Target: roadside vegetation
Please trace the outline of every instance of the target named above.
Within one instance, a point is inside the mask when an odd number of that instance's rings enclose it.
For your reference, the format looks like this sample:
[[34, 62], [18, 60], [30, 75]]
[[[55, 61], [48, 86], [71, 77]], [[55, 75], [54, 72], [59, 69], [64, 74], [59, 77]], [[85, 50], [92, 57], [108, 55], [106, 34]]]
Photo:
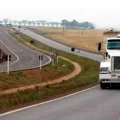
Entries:
[[61, 59], [60, 58], [58, 63], [55, 61], [54, 65], [51, 64], [47, 66], [42, 68], [42, 70], [36, 69], [31, 70], [27, 70], [16, 72], [10, 72], [10, 74], [8, 75], [5, 73], [0, 73], [0, 91], [7, 90], [9, 89], [22, 87], [35, 84], [51, 81], [55, 79], [59, 78], [70, 73], [74, 70], [74, 66], [70, 63], [64, 60]]
[[[51, 51], [52, 49], [53, 53], [59, 52], [60, 56], [63, 56], [71, 60], [72, 61], [77, 62], [82, 68], [82, 69], [81, 73], [73, 78], [72, 78], [68, 81], [63, 80], [62, 82], [58, 84], [54, 84], [50, 85], [48, 84], [45, 86], [39, 87], [37, 86], [32, 89], [28, 89], [23, 91], [18, 91], [17, 93], [13, 93], [2, 95], [0, 97], [0, 109], [2, 110], [6, 108], [9, 108], [16, 105], [23, 105], [26, 103], [28, 103], [36, 101], [43, 101], [54, 96], [58, 95], [62, 95], [79, 90], [84, 88], [85, 87], [86, 87], [98, 84], [98, 75], [99, 63], [96, 61], [95, 61], [81, 57], [61, 51], [52, 48], [35, 40], [33, 41], [36, 42], [32, 45], [34, 46], [41, 49], [42, 50]], [[32, 38], [29, 37], [25, 35], [21, 34], [19, 34], [20, 37], [24, 39], [24, 41], [23, 41], [17, 37], [14, 33], [11, 33], [12, 36], [16, 38], [19, 42], [25, 45], [34, 49], [36, 49], [26, 44], [27, 41], [29, 44]], [[72, 68], [71, 66], [70, 69]]]

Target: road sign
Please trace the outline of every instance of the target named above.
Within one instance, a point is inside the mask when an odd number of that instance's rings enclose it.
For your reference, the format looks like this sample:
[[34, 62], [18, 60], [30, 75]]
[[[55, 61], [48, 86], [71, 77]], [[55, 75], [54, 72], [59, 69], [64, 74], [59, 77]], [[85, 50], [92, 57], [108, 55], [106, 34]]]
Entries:
[[39, 55], [39, 60], [43, 60], [43, 55]]
[[43, 55], [41, 55], [41, 60], [43, 60]]
[[31, 40], [30, 43], [33, 44], [34, 44], [34, 40]]
[[75, 48], [71, 48], [71, 51], [74, 52], [75, 50]]
[[8, 60], [11, 61], [11, 55], [7, 55], [6, 54], [5, 59], [7, 62]]
[[53, 55], [51, 55], [52, 65], [53, 65], [55, 60], [55, 56]]

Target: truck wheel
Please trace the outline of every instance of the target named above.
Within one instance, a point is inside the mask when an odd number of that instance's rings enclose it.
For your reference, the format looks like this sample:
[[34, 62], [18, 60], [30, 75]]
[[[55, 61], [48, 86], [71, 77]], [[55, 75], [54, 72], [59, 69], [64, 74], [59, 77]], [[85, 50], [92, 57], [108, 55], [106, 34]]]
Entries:
[[105, 89], [106, 87], [105, 83], [100, 82], [100, 85], [101, 89]]

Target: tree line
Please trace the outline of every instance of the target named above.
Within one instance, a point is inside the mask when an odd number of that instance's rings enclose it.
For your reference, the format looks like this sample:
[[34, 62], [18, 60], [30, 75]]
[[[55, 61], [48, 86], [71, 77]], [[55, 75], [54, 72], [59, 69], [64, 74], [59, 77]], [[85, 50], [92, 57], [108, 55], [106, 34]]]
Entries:
[[0, 20], [0, 23], [1, 27], [4, 23], [5, 26], [11, 25], [12, 26], [36, 26], [49, 27], [56, 28], [61, 27], [71, 29], [95, 29], [94, 25], [92, 23], [88, 22], [81, 22], [81, 23], [75, 20], [71, 21], [66, 20], [62, 20], [61, 23], [57, 22], [48, 22], [44, 20], [31, 21], [25, 20], [18, 21], [16, 20], [2, 19], [4, 20]]
[[75, 20], [71, 21], [66, 20], [62, 20], [61, 24], [63, 24], [61, 25], [65, 27], [65, 28], [78, 29], [95, 29], [95, 28], [94, 24], [87, 21], [85, 22], [79, 22]]

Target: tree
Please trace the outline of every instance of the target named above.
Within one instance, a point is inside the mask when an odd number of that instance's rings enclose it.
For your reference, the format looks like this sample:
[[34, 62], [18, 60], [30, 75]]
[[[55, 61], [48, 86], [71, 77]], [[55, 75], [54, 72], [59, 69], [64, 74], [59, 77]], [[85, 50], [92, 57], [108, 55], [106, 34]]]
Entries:
[[33, 26], [35, 26], [35, 21], [32, 21]]
[[27, 22], [27, 20], [22, 20], [22, 22], [24, 25], [25, 26]]
[[37, 25], [40, 26], [40, 21], [36, 21]]
[[53, 23], [55, 24], [58, 29], [58, 27], [59, 23], [57, 22]]
[[52, 27], [53, 28], [55, 23], [53, 22], [50, 23]]
[[6, 18], [4, 20], [3, 18], [3, 22], [5, 23], [5, 26], [8, 22], [10, 20]]
[[50, 23], [48, 22], [46, 23], [49, 28]]
[[63, 20], [61, 21], [61, 25], [63, 28], [63, 33], [64, 31], [65, 26], [67, 29], [68, 24], [68, 20]]
[[32, 21], [28, 21], [29, 26], [31, 26]]
[[12, 20], [9, 20], [9, 24], [12, 24]]
[[21, 26], [22, 22], [23, 21], [18, 21], [19, 26]]
[[72, 28], [78, 28], [79, 24], [80, 23], [75, 20], [73, 20], [72, 23]]
[[1, 27], [3, 22], [1, 19], [0, 22]]
[[15, 19], [13, 22], [15, 25], [16, 27], [16, 23], [18, 23], [17, 19], [16, 21]]
[[94, 25], [92, 23], [85, 21], [87, 22], [83, 22], [82, 25], [85, 29], [95, 29]]
[[95, 27], [92, 23], [88, 22], [81, 22], [81, 23], [75, 20], [71, 21], [63, 20], [61, 21], [61, 25], [63, 28], [63, 32], [64, 30], [64, 28], [79, 29], [83, 28], [82, 29], [84, 28], [85, 29], [95, 29]]
[[46, 22], [47, 21], [42, 20], [40, 21], [42, 25], [43, 28], [44, 26]]

